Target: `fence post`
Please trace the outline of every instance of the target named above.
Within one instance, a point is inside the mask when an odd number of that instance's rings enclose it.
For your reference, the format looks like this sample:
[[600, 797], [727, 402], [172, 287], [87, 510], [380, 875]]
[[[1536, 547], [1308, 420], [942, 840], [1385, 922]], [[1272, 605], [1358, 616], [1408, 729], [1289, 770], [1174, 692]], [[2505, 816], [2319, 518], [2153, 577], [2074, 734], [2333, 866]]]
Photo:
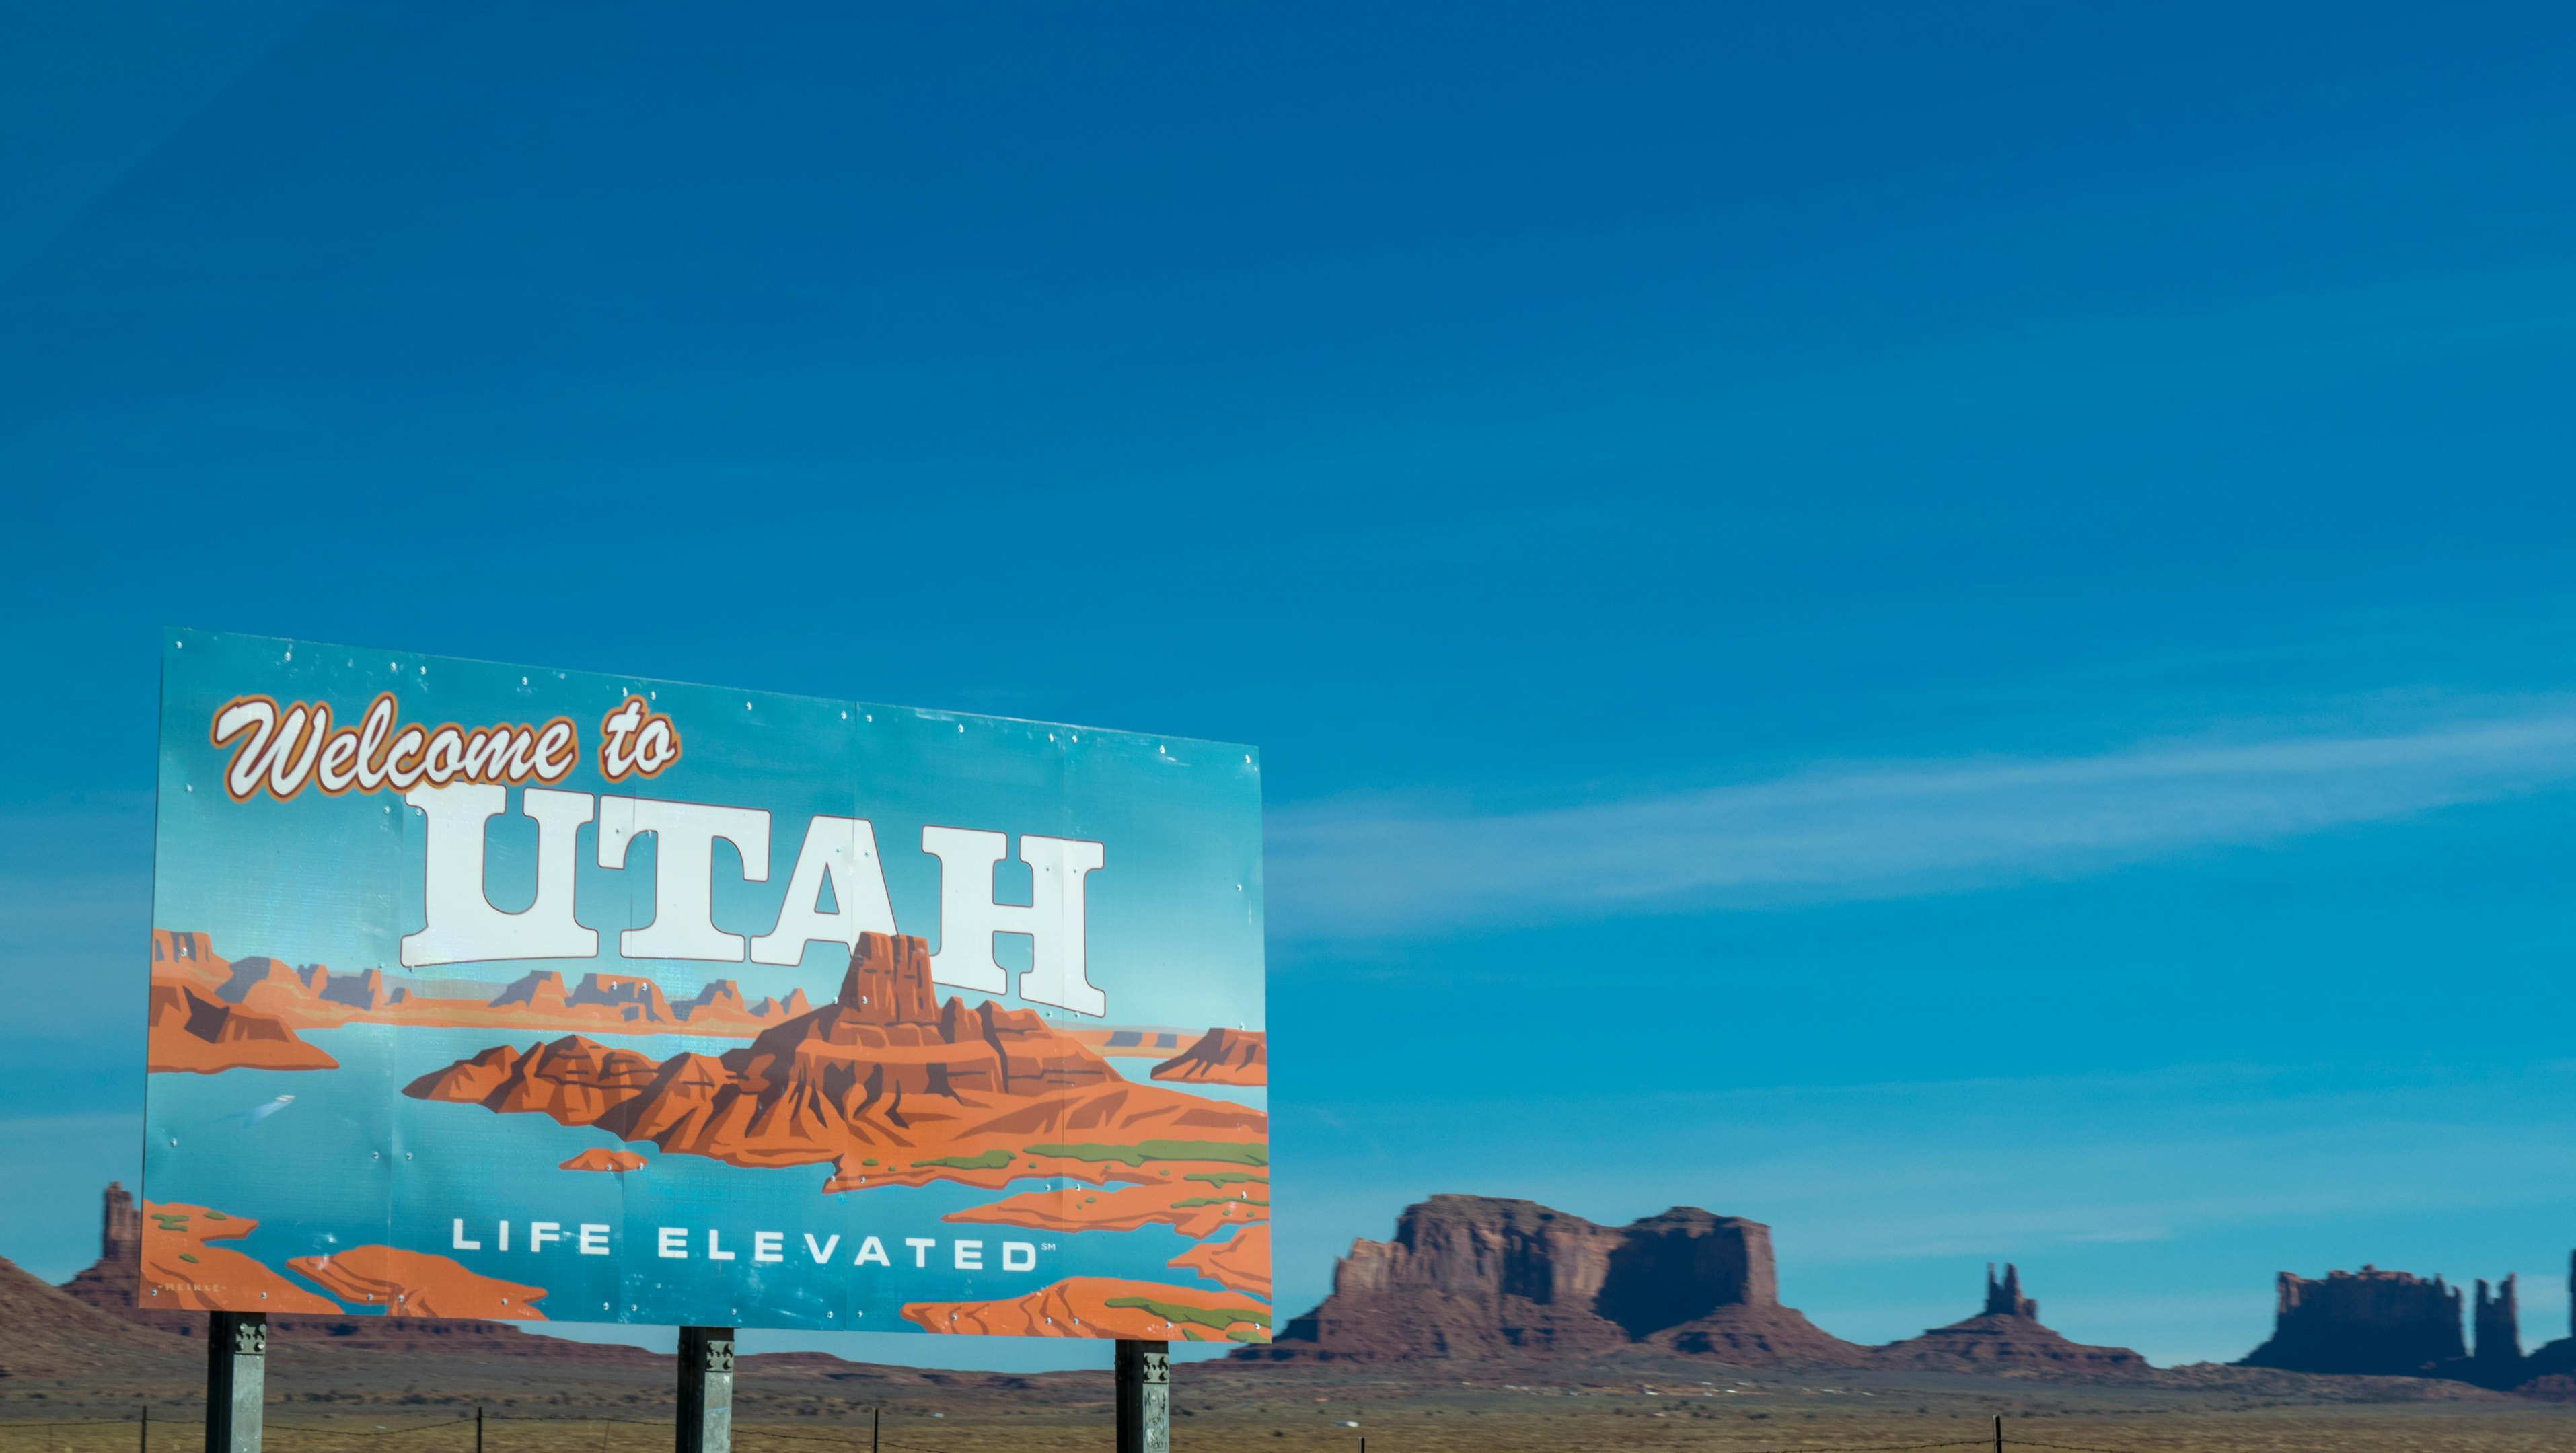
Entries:
[[139, 1407], [138, 1429], [138, 1445], [139, 1453], [149, 1453], [149, 1407], [147, 1402]]
[[1993, 1420], [1993, 1443], [1994, 1453], [2003, 1453], [2004, 1448], [2003, 1417], [1998, 1413]]
[[872, 1408], [871, 1427], [870, 1453], [879, 1453], [879, 1439], [881, 1419], [881, 1407]]
[[264, 1313], [212, 1312], [208, 1332], [206, 1453], [259, 1453], [263, 1433], [266, 1326]]
[[1170, 1374], [1167, 1342], [1121, 1339], [1115, 1343], [1117, 1453], [1169, 1453]]
[[478, 1403], [475, 1412], [475, 1440], [474, 1445], [475, 1453], [484, 1453], [484, 1407]]
[[686, 1326], [679, 1328], [679, 1373], [676, 1453], [730, 1453], [731, 1407], [734, 1355], [734, 1328]]

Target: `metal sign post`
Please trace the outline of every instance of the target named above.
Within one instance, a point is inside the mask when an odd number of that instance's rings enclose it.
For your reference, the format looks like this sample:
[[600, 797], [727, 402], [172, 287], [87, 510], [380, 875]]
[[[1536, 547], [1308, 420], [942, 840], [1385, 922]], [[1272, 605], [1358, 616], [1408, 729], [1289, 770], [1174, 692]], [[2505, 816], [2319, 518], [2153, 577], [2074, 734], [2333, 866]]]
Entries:
[[731, 1413], [735, 1333], [732, 1327], [683, 1326], [679, 1330], [679, 1374], [675, 1453], [730, 1453]]
[[206, 1453], [260, 1453], [263, 1430], [266, 1319], [263, 1313], [213, 1312], [208, 1334]]
[[1121, 1340], [1116, 1343], [1115, 1365], [1116, 1387], [1117, 1453], [1169, 1453], [1170, 1369], [1167, 1341]]

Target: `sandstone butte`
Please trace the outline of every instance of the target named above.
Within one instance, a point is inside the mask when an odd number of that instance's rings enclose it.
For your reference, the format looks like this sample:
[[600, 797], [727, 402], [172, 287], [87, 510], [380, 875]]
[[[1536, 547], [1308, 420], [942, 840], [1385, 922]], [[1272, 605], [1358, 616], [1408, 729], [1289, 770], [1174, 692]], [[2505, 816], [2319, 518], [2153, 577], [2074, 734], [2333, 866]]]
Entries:
[[145, 1307], [283, 1313], [312, 1312], [338, 1314], [339, 1305], [294, 1285], [265, 1264], [240, 1252], [207, 1243], [249, 1236], [259, 1223], [189, 1203], [144, 1203], [141, 1243], [141, 1277]]
[[1170, 1261], [1167, 1265], [1195, 1272], [1226, 1287], [1266, 1299], [1272, 1294], [1270, 1232], [1268, 1224], [1248, 1225], [1228, 1240], [1204, 1242]]
[[1169, 1225], [1186, 1238], [1201, 1239], [1227, 1226], [1263, 1222], [1269, 1220], [1269, 1183], [1265, 1171], [1239, 1168], [1178, 1171], [1164, 1167], [1156, 1180], [1115, 1190], [1084, 1185], [1077, 1189], [1032, 1191], [947, 1214], [941, 1219], [955, 1223], [994, 1223], [1068, 1232], [1092, 1230], [1128, 1231], [1159, 1222]]
[[643, 1169], [648, 1163], [645, 1157], [630, 1151], [594, 1147], [584, 1151], [560, 1164], [557, 1169], [569, 1171], [624, 1173]]
[[1171, 1341], [1267, 1343], [1272, 1313], [1267, 1305], [1242, 1295], [1117, 1278], [1074, 1277], [1020, 1297], [986, 1302], [931, 1302], [906, 1304], [901, 1315], [930, 1332], [1039, 1336], [1119, 1338]]
[[448, 1257], [371, 1244], [331, 1255], [289, 1258], [288, 1267], [350, 1302], [386, 1308], [389, 1315], [508, 1320], [546, 1320], [534, 1303], [546, 1296], [547, 1290], [480, 1275]]
[[2130, 1349], [2076, 1343], [2038, 1322], [2038, 1303], [2021, 1294], [2017, 1267], [2008, 1265], [2000, 1283], [1988, 1264], [1985, 1308], [1978, 1315], [1928, 1331], [1917, 1337], [1870, 1349], [1868, 1356], [1875, 1364], [1959, 1370], [1965, 1368], [2040, 1368], [2082, 1372], [2147, 1368], [2147, 1359]]
[[404, 1089], [413, 1098], [480, 1105], [499, 1113], [544, 1113], [565, 1125], [595, 1125], [626, 1140], [751, 1168], [833, 1163], [826, 1193], [948, 1180], [997, 1190], [1013, 1179], [1048, 1176], [1097, 1182], [1159, 1182], [1164, 1172], [1266, 1168], [1266, 1115], [1244, 1107], [1122, 1079], [1104, 1060], [1030, 1011], [935, 1000], [922, 939], [866, 933], [834, 1002], [761, 1032], [751, 1045], [713, 1056], [687, 1052], [662, 1061], [572, 1035], [522, 1051], [503, 1044], [419, 1078]]
[[1405, 1209], [1392, 1242], [1358, 1240], [1335, 1267], [1332, 1293], [1321, 1305], [1284, 1325], [1275, 1345], [1238, 1354], [1261, 1358], [1331, 1360], [1430, 1358], [1482, 1360], [1609, 1352], [1638, 1343], [1742, 1366], [1861, 1365], [1864, 1349], [1828, 1335], [1779, 1302], [1768, 1227], [1683, 1206], [1615, 1229], [1526, 1201], [1440, 1194]]
[[426, 996], [387, 983], [381, 970], [337, 974], [322, 964], [297, 967], [263, 955], [228, 961], [216, 956], [208, 934], [155, 929], [153, 936], [153, 981], [188, 985], [203, 997], [275, 1019], [289, 1028], [336, 1028], [355, 1021], [434, 1027], [601, 1030], [627, 1034], [677, 1033], [749, 1037], [811, 1010], [802, 990], [750, 1004], [732, 979], [709, 983], [693, 998], [672, 1004], [652, 981], [642, 976], [592, 973], [568, 987], [559, 971], [532, 971], [486, 999]]
[[1244, 1086], [1266, 1086], [1266, 1035], [1259, 1031], [1212, 1028], [1185, 1052], [1153, 1067], [1152, 1079]]

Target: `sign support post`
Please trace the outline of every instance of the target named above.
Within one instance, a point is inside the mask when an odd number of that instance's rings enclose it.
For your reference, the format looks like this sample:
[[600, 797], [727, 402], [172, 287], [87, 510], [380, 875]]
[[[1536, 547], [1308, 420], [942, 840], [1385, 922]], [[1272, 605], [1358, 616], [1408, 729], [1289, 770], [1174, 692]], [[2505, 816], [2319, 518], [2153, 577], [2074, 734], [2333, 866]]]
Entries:
[[1118, 1340], [1115, 1355], [1117, 1438], [1117, 1453], [1169, 1453], [1170, 1372], [1167, 1341]]
[[683, 1326], [679, 1330], [678, 1410], [675, 1453], [730, 1453], [731, 1417], [735, 1333], [732, 1327]]
[[266, 1315], [217, 1311], [210, 1316], [206, 1397], [206, 1453], [260, 1453], [263, 1431]]

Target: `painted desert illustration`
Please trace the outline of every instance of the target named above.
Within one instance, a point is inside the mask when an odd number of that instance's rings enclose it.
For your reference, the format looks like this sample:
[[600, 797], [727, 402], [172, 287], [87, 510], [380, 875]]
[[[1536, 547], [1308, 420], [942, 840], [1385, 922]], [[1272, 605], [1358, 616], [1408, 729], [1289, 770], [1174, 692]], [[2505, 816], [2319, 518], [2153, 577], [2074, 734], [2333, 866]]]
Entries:
[[[2376, 1268], [2282, 1277], [2269, 1337], [2235, 1362], [2156, 1367], [2132, 1350], [2073, 1338], [2051, 1325], [2011, 1264], [1958, 1289], [1958, 1319], [1882, 1346], [1845, 1341], [1782, 1302], [1768, 1225], [1685, 1206], [1615, 1227], [1521, 1199], [1438, 1194], [1403, 1211], [1387, 1240], [1357, 1240], [1333, 1268], [1332, 1293], [1266, 1341], [1266, 1287], [1177, 1301], [1157, 1282], [1082, 1277], [1004, 1300], [919, 1302], [904, 1309], [909, 1326], [943, 1331], [1248, 1342], [1222, 1359], [1174, 1367], [1174, 1416], [1193, 1447], [1352, 1448], [1363, 1429], [1435, 1449], [1868, 1447], [1895, 1444], [2136, 1450], [2533, 1449], [2562, 1446], [2576, 1402], [2576, 1336], [2523, 1350], [2512, 1276], [2465, 1293], [2441, 1279]], [[137, 1389], [157, 1404], [149, 1437], [192, 1415], [207, 1319], [149, 1294], [166, 1277], [244, 1278], [272, 1294], [270, 1380], [300, 1446], [360, 1449], [398, 1432], [464, 1439], [479, 1405], [501, 1446], [640, 1452], [668, 1436], [669, 1358], [637, 1348], [546, 1337], [536, 1289], [472, 1276], [442, 1259], [375, 1246], [289, 1263], [290, 1277], [228, 1259], [249, 1223], [200, 1206], [144, 1205], [113, 1184], [103, 1194], [99, 1260], [57, 1290], [0, 1261], [0, 1300], [19, 1315], [0, 1334], [0, 1429], [11, 1420], [89, 1419], [70, 1434], [123, 1434], [72, 1448], [132, 1447]], [[1097, 1435], [1108, 1388], [1097, 1371], [997, 1374], [867, 1365], [817, 1351], [742, 1356], [734, 1396], [745, 1431], [815, 1437], [878, 1428], [899, 1447], [990, 1447], [1036, 1453]], [[1212, 1261], [1268, 1231], [1257, 1225], [1191, 1254]], [[31, 1421], [28, 1432], [60, 1437], [67, 1424]]]
[[[728, 979], [676, 1002], [644, 975], [529, 973], [476, 997], [257, 955], [226, 960], [205, 933], [156, 930], [152, 942], [150, 1066], [157, 1075], [277, 1074], [329, 1085], [357, 1032], [378, 1067], [431, 1056], [389, 1087], [430, 1114], [528, 1120], [583, 1134], [579, 1142], [548, 1142], [536, 1170], [650, 1184], [673, 1156], [746, 1171], [814, 1169], [821, 1210], [941, 1185], [988, 1193], [937, 1213], [975, 1252], [975, 1271], [1028, 1271], [1060, 1241], [1010, 1241], [989, 1263], [967, 1227], [1071, 1238], [1112, 1250], [1123, 1275], [1064, 1274], [1004, 1297], [921, 1298], [889, 1309], [913, 1330], [1081, 1337], [1154, 1336], [1257, 1344], [1270, 1336], [1267, 1113], [1241, 1098], [1266, 1084], [1262, 1033], [1234, 1028], [1061, 1028], [1031, 1010], [937, 995], [920, 938], [865, 933], [830, 999], [814, 1006], [802, 989], [750, 1003]], [[468, 1264], [511, 1249], [510, 1216], [451, 1215], [439, 1242], [407, 1246], [378, 1241], [268, 1262], [211, 1243], [250, 1236], [258, 1206], [146, 1204], [145, 1298], [173, 1307], [318, 1312], [382, 1308], [405, 1316], [538, 1320], [550, 1289]], [[884, 1239], [797, 1221], [812, 1261], [893, 1266]], [[583, 1237], [580, 1254], [604, 1250], [608, 1222], [575, 1233], [529, 1216], [519, 1239]], [[292, 1090], [225, 1118], [252, 1125], [295, 1105]], [[653, 1054], [657, 1039], [729, 1044]], [[493, 1039], [465, 1054], [441, 1051], [488, 1030]], [[1118, 1240], [1162, 1247], [1144, 1264]], [[764, 1239], [751, 1255], [783, 1265]], [[733, 1260], [716, 1238], [700, 1255]], [[924, 1252], [909, 1271], [935, 1271]]]

